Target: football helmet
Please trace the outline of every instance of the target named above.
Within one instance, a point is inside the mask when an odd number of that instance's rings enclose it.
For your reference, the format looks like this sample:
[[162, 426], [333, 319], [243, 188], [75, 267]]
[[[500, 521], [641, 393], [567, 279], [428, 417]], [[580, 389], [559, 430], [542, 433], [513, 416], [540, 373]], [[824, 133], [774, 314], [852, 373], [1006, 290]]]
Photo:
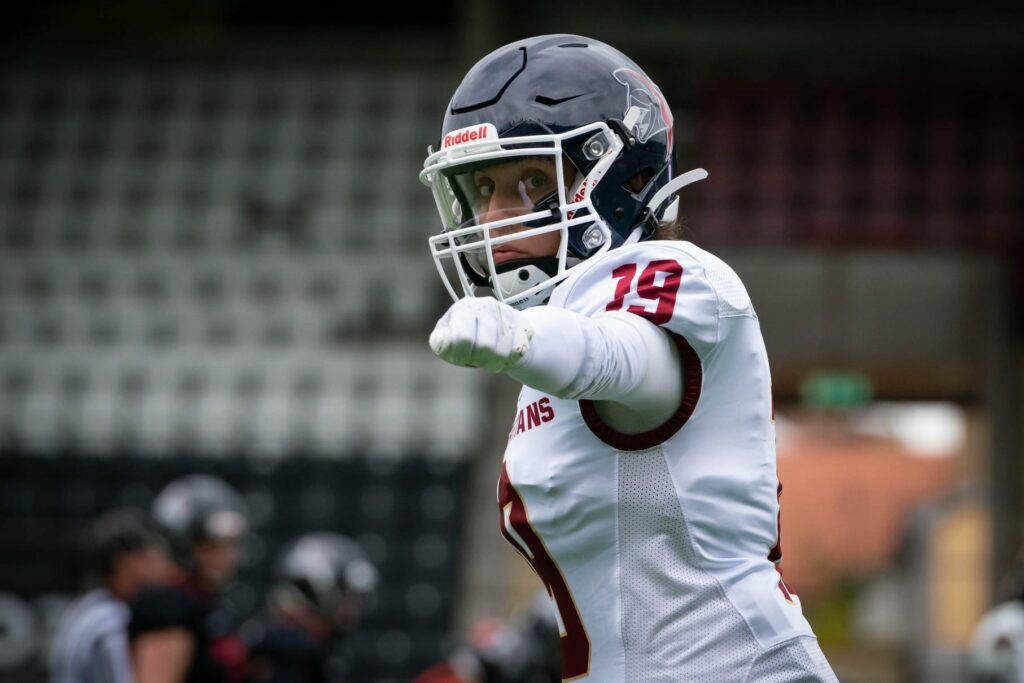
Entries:
[[339, 631], [348, 630], [359, 617], [362, 602], [372, 595], [378, 583], [378, 572], [360, 546], [350, 538], [334, 532], [320, 531], [305, 534], [289, 542], [279, 554], [274, 571], [276, 583], [271, 593], [271, 602], [280, 607], [290, 603], [299, 604], [319, 615]]
[[224, 480], [210, 475], [196, 474], [182, 477], [171, 482], [157, 495], [152, 504], [152, 516], [165, 532], [171, 545], [179, 559], [188, 557], [194, 544], [207, 540], [220, 540], [241, 539], [248, 532], [249, 524], [248, 508], [242, 496]]
[[[546, 302], [553, 287], [566, 277], [571, 266], [622, 245], [650, 238], [659, 223], [674, 221], [678, 209], [674, 194], [685, 185], [708, 176], [701, 168], [675, 178], [673, 116], [661, 91], [636, 63], [610, 45], [587, 37], [565, 34], [539, 36], [504, 45], [473, 65], [455, 92], [444, 117], [437, 149], [430, 148], [419, 179], [432, 190], [444, 231], [428, 239], [433, 257], [450, 296], [456, 300], [486, 287], [495, 298], [521, 309]], [[518, 199], [497, 211], [488, 205], [492, 189], [480, 179], [498, 165], [544, 158], [553, 177], [540, 194], [518, 180]], [[554, 256], [506, 259], [496, 265], [492, 249], [504, 244], [552, 232], [558, 232], [561, 240]]]

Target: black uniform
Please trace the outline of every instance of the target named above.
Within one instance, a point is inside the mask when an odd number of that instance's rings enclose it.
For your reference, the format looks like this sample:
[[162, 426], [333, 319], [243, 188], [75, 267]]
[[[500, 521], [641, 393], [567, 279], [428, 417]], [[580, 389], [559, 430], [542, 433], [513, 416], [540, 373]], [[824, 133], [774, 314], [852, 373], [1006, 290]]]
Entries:
[[315, 637], [298, 623], [287, 620], [265, 621], [258, 634], [246, 642], [249, 658], [247, 683], [351, 683], [349, 662], [350, 658], [338, 642], [326, 642]]
[[185, 681], [189, 683], [232, 683], [240, 680], [246, 655], [241, 643], [234, 637], [223, 633], [223, 619], [219, 619], [213, 596], [189, 581], [145, 590], [133, 603], [129, 632], [131, 640], [146, 633], [167, 629], [178, 628], [186, 630], [194, 639], [194, 652]]

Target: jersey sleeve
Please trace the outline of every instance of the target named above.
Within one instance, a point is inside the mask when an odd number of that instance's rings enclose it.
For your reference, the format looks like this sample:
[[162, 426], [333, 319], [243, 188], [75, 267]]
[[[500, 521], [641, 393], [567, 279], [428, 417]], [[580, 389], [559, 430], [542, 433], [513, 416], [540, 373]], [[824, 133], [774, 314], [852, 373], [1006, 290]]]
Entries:
[[679, 409], [660, 427], [638, 434], [620, 433], [604, 422], [592, 400], [580, 400], [580, 411], [590, 430], [607, 444], [622, 450], [640, 450], [662, 443], [673, 435], [689, 420], [700, 398], [706, 370], [723, 338], [733, 326], [721, 326], [722, 319], [729, 316], [755, 316], [748, 296], [738, 276], [719, 258], [687, 242], [661, 241], [642, 243], [614, 250], [567, 281], [553, 295], [550, 303], [592, 317], [622, 313], [640, 316], [670, 333], [678, 352], [683, 381], [683, 393]]
[[552, 303], [592, 316], [607, 312], [622, 311], [640, 316], [672, 333], [682, 337], [702, 355], [719, 342], [719, 322], [722, 315], [753, 315], [749, 299], [738, 277], [723, 261], [700, 249], [683, 246], [689, 243], [665, 242], [646, 242], [613, 251], [587, 270], [558, 296], [552, 298]]
[[107, 634], [99, 639], [96, 646], [92, 663], [92, 668], [96, 676], [88, 680], [103, 681], [107, 683], [133, 683], [134, 679], [126, 634], [122, 631]]

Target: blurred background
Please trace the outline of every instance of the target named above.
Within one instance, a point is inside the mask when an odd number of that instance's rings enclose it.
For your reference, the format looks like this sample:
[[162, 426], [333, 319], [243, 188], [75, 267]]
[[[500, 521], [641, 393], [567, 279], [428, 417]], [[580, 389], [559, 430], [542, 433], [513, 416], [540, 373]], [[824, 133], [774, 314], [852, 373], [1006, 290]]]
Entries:
[[493, 492], [518, 387], [505, 378], [451, 368], [430, 355], [426, 336], [448, 304], [425, 241], [441, 228], [429, 193], [416, 178], [451, 94], [469, 65], [502, 43], [539, 33], [573, 32], [607, 41], [630, 55], [660, 84], [675, 114], [678, 166], [707, 168], [711, 178], [683, 196], [690, 240], [722, 256], [743, 277], [760, 317], [774, 377], [785, 571], [841, 681], [964, 681], [970, 636], [985, 611], [1019, 591], [1024, 527], [1024, 107], [1020, 11], [948, 2], [625, 3], [596, 0], [583, 6], [479, 0], [392, 6], [228, 0], [64, 0], [5, 7], [0, 73], [0, 680], [44, 681], [46, 648], [60, 614], [78, 588], [71, 558], [76, 535], [89, 518], [116, 505], [147, 506], [164, 484], [186, 473], [214, 473], [243, 493], [253, 522], [239, 579], [224, 596], [239, 625], [258, 611], [269, 581], [269, 560], [288, 539], [310, 529], [331, 529], [356, 539], [380, 570], [379, 596], [351, 638], [368, 682], [410, 681], [485, 620], [511, 618], [529, 605], [540, 583], [499, 535]]

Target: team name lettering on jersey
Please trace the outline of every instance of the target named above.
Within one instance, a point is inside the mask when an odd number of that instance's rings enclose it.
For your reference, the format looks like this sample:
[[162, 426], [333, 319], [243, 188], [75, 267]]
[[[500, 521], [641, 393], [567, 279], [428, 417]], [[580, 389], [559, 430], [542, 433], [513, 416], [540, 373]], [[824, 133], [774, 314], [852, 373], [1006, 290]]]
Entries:
[[519, 434], [549, 422], [554, 419], [555, 415], [549, 398], [545, 397], [528, 405], [524, 408], [519, 410], [515, 421], [508, 438], [509, 442]]

